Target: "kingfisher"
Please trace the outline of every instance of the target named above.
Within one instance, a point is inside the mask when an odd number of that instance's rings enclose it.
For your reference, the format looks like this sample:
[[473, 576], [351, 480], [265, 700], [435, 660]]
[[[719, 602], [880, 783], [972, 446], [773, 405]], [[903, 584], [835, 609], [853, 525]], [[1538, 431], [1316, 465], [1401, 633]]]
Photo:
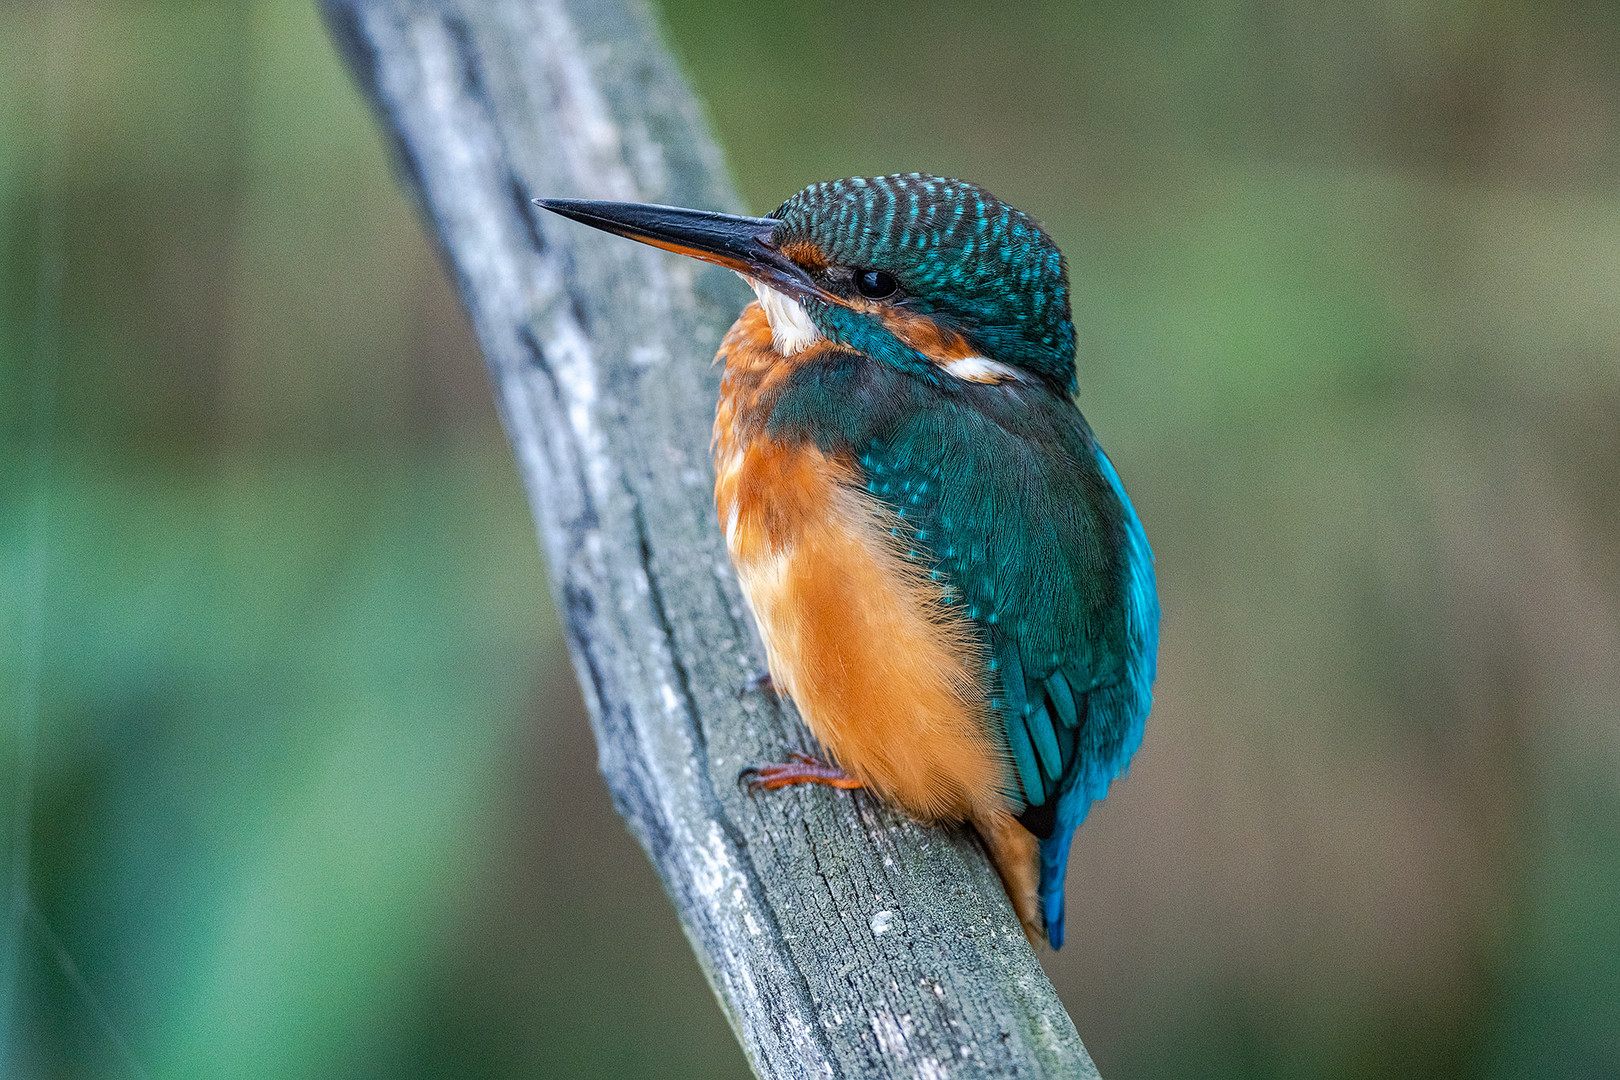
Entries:
[[1064, 875], [1073, 834], [1141, 744], [1156, 668], [1159, 609], [1150, 547], [1119, 476], [1077, 406], [1076, 339], [1065, 258], [1038, 222], [970, 182], [916, 174], [849, 178], [810, 185], [762, 218], [637, 203], [547, 199], [537, 205], [591, 227], [732, 269], [757, 295], [723, 338], [716, 361], [725, 365], [713, 431], [716, 508], [731, 560], [767, 651], [770, 686], [792, 699], [828, 759], [801, 754], [743, 771], [755, 791], [802, 783], [866, 789], [919, 820], [975, 827], [1031, 942], [1064, 943]]

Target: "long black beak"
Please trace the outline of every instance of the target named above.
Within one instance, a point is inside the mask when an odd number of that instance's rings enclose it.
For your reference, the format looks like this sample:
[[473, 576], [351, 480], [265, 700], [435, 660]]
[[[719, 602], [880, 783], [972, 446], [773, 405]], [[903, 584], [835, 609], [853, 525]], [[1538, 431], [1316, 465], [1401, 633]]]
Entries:
[[771, 240], [779, 221], [771, 218], [756, 218], [650, 204], [568, 199], [535, 199], [536, 205], [584, 224], [666, 250], [714, 263], [765, 283], [789, 295], [827, 297], [803, 269], [779, 251]]

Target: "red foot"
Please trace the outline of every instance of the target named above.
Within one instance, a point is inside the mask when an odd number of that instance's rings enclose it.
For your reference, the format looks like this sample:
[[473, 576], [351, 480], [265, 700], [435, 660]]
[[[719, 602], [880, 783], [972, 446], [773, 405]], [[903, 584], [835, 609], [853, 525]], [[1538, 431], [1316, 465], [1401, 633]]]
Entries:
[[771, 790], [799, 783], [813, 783], [846, 790], [860, 789], [861, 782], [847, 775], [839, 768], [825, 764], [813, 757], [799, 752], [791, 752], [788, 763], [774, 763], [748, 767], [742, 770], [737, 779], [750, 791]]

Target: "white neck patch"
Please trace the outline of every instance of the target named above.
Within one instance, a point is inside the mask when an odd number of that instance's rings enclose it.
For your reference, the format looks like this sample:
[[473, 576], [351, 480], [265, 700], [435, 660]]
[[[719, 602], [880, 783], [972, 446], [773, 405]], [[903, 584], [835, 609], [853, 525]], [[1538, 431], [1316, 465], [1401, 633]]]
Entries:
[[996, 384], [1008, 381], [1022, 381], [1022, 376], [1017, 369], [1003, 363], [980, 356], [970, 356], [952, 360], [941, 365], [945, 372], [964, 381], [987, 384]]
[[824, 337], [802, 306], [797, 301], [753, 278], [744, 276], [755, 293], [771, 327], [774, 347], [783, 355], [793, 355]]

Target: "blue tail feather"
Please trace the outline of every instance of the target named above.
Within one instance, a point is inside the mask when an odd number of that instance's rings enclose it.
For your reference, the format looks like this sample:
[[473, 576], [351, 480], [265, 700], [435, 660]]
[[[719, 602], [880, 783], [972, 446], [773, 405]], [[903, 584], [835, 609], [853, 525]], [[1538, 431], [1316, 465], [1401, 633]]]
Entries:
[[1105, 688], [1087, 696], [1087, 731], [1120, 733], [1110, 746], [1088, 746], [1083, 752], [1085, 763], [1059, 798], [1055, 828], [1051, 836], [1041, 842], [1040, 894], [1049, 942], [1055, 950], [1064, 940], [1064, 882], [1072, 835], [1086, 819], [1091, 805], [1105, 797], [1113, 780], [1127, 772], [1130, 760], [1142, 742], [1147, 712], [1146, 703], [1137, 694], [1129, 685]]
[[1065, 907], [1064, 884], [1066, 868], [1073, 832], [1071, 828], [1060, 826], [1052, 836], [1040, 843], [1041, 866], [1040, 873], [1040, 895], [1048, 942], [1054, 950], [1061, 948], [1064, 941], [1064, 923]]

